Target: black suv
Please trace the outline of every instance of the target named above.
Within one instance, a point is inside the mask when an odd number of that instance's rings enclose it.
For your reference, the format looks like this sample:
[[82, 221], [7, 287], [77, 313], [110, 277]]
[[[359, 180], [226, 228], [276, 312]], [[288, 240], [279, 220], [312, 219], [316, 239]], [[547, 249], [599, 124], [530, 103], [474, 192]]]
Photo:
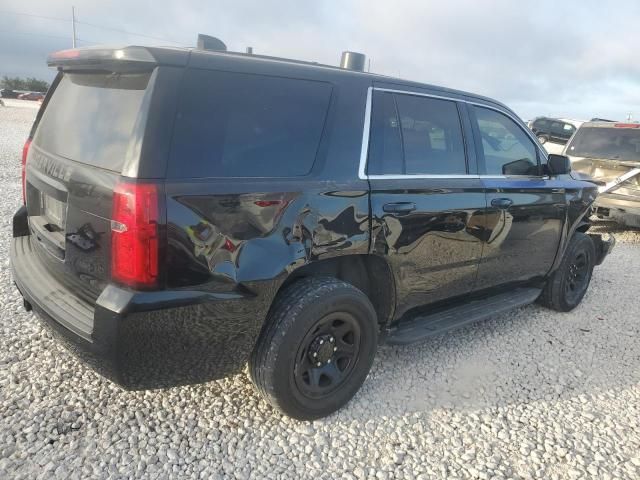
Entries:
[[11, 89], [6, 89], [6, 88], [0, 90], [0, 98], [13, 99], [17, 98], [19, 94], [13, 90]]
[[529, 126], [542, 145], [548, 141], [553, 143], [566, 144], [567, 142], [576, 131], [577, 129], [574, 125], [563, 120], [543, 117], [540, 117], [531, 122]]
[[594, 268], [612, 248], [613, 241], [584, 233], [589, 227], [587, 213], [598, 192], [594, 184], [572, 178], [567, 157], [547, 155], [513, 112], [499, 102], [467, 93], [322, 65], [243, 54], [156, 48], [129, 47], [121, 49], [83, 49], [58, 52], [48, 62], [60, 70], [39, 112], [23, 153], [24, 204], [13, 218], [12, 270], [27, 309], [33, 308], [61, 339], [98, 371], [127, 389], [145, 389], [203, 382], [240, 372], [246, 364], [257, 389], [271, 404], [292, 417], [310, 419], [327, 415], [344, 405], [364, 383], [379, 342], [407, 344], [536, 300], [561, 312], [576, 307], [585, 293]]

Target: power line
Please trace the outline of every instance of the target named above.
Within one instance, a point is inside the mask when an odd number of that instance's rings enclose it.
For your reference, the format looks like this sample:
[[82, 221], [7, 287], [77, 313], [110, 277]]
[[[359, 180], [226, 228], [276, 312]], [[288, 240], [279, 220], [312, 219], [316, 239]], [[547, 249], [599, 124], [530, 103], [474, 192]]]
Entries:
[[148, 35], [136, 33], [116, 28], [99, 25], [92, 23], [79, 20], [76, 20], [76, 23], [90, 26], [103, 29], [114, 31], [122, 33], [129, 35], [147, 38], [157, 40], [165, 41], [178, 44], [185, 45], [189, 45], [184, 43], [169, 39], [160, 37], [156, 37]]
[[[69, 38], [65, 36], [53, 35], [48, 34], [32, 33], [12, 31], [0, 31], [0, 35], [16, 35], [33, 36], [37, 36], [53, 38], [59, 39], [68, 40]], [[76, 39], [81, 42], [92, 44], [96, 44], [96, 42], [91, 41], [83, 39]]]
[[5, 14], [23, 16], [30, 17], [39, 18], [51, 20], [68, 22], [69, 20], [64, 18], [56, 17], [45, 16], [41, 15], [24, 13], [15, 12], [0, 10], [0, 14]]
[[[125, 30], [84, 21], [76, 19], [75, 23], [89, 26], [106, 30], [109, 30], [133, 36], [168, 42], [181, 45], [188, 46], [189, 44], [161, 37], [157, 37]], [[65, 22], [69, 22], [69, 19], [33, 14], [0, 10], [0, 13], [5, 14], [23, 16]]]

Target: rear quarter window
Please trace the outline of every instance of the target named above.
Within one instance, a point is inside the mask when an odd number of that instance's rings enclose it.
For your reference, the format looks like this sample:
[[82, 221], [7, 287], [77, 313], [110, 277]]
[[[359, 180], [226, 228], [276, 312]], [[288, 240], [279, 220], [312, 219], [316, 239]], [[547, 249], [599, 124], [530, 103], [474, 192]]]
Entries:
[[332, 88], [328, 83], [296, 79], [226, 72], [190, 69], [186, 71], [182, 89], [182, 96], [177, 114], [168, 175], [171, 178], [215, 177], [275, 177], [304, 176], [311, 171], [321, 138], [329, 105]]

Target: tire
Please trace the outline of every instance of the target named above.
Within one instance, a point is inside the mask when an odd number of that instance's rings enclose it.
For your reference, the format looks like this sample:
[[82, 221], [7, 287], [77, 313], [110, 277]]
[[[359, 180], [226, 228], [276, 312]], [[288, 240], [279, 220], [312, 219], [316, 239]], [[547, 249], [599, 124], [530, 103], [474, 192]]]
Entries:
[[344, 406], [360, 388], [370, 369], [377, 349], [378, 329], [375, 310], [366, 295], [352, 285], [331, 277], [309, 277], [300, 280], [285, 288], [277, 297], [269, 313], [267, 321], [249, 361], [249, 373], [252, 381], [261, 395], [274, 407], [288, 416], [301, 420], [311, 420], [327, 416]]
[[556, 311], [567, 312], [573, 309], [582, 301], [590, 282], [595, 262], [595, 248], [593, 242], [589, 236], [580, 232], [575, 232], [571, 239], [559, 267], [552, 275], [548, 281], [538, 301], [543, 305]]
[[536, 137], [539, 139], [540, 144], [544, 145], [549, 139], [546, 135], [540, 135]]

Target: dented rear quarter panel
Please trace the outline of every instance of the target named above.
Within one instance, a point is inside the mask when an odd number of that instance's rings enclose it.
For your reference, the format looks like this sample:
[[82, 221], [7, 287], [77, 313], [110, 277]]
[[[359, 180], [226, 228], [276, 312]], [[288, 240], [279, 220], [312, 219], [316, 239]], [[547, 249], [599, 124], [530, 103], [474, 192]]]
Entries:
[[356, 185], [342, 185], [326, 182], [302, 181], [265, 182], [262, 186], [254, 182], [223, 182], [189, 183], [170, 183], [166, 185], [168, 227], [168, 288], [193, 285], [195, 278], [201, 286], [214, 289], [236, 288], [239, 284], [279, 283], [293, 270], [310, 262], [342, 255], [367, 253], [369, 244], [369, 219], [368, 192], [364, 181], [356, 190]]
[[[307, 176], [262, 178], [256, 177], [167, 179], [165, 185], [167, 204], [167, 289], [194, 288], [218, 292], [240, 290], [259, 298], [255, 312], [256, 328], [261, 326], [273, 298], [288, 275], [298, 268], [309, 263], [338, 256], [368, 253], [370, 239], [368, 182], [357, 177], [361, 146], [368, 78], [339, 71], [339, 82], [334, 71], [312, 72], [306, 66], [257, 65], [257, 73], [295, 78], [313, 78], [332, 83], [332, 93], [322, 138], [312, 170]], [[219, 57], [193, 57], [191, 62], [199, 68], [219, 68]], [[225, 63], [226, 68], [237, 67], [239, 72], [244, 64], [232, 65]]]

